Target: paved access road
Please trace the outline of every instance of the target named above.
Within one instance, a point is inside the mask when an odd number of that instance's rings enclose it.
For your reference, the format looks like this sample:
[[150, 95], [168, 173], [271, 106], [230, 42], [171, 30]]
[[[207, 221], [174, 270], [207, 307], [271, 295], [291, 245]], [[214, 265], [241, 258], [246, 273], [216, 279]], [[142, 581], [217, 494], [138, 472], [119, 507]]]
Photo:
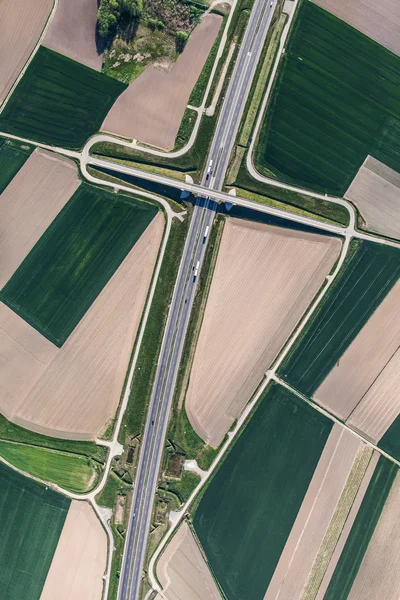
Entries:
[[[127, 534], [118, 596], [119, 600], [138, 600], [142, 573], [155, 495], [171, 405], [184, 342], [198, 279], [208, 239], [204, 237], [207, 227], [211, 229], [217, 204], [207, 196], [198, 198], [193, 213], [167, 321], [145, 428], [141, 448], [129, 524]], [[217, 125], [201, 187], [203, 191], [222, 188], [230, 156], [257, 65], [277, 0], [255, 0]], [[206, 172], [212, 160], [211, 172]]]

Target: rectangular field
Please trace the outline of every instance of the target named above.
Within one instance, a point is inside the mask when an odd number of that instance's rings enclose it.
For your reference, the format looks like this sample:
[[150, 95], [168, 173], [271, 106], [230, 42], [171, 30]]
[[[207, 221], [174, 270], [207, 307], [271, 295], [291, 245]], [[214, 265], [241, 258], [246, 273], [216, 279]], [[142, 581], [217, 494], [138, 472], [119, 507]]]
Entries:
[[330, 290], [328, 296], [314, 314], [305, 331], [293, 348], [280, 369], [280, 375], [292, 385], [307, 395], [312, 395], [329, 373], [369, 318], [392, 288], [400, 276], [400, 252], [396, 249], [368, 242], [361, 242], [355, 251], [348, 259]]
[[211, 567], [225, 594], [232, 600], [260, 600], [264, 596], [311, 480], [333, 424], [329, 420], [280, 386], [272, 384], [264, 394], [254, 414], [210, 483], [194, 515], [194, 525]]
[[313, 0], [314, 3], [327, 10], [381, 44], [398, 55], [400, 54], [400, 38], [399, 34], [400, 26], [400, 5], [398, 0], [361, 0]]
[[2, 598], [16, 600], [39, 600], [42, 590], [70, 505], [70, 500], [0, 464], [0, 586]]
[[2, 194], [5, 189], [27, 160], [33, 150], [32, 146], [19, 144], [4, 138], [0, 138], [0, 194]]
[[63, 344], [154, 217], [157, 212], [156, 207], [127, 197], [104, 191], [83, 183], [41, 238], [2, 290], [0, 297], [2, 301], [51, 341], [59, 347]]
[[117, 98], [127, 85], [41, 46], [10, 99], [0, 117], [0, 130], [26, 138], [57, 146], [72, 148], [80, 148], [90, 136], [99, 130], [105, 116]]
[[258, 166], [290, 182], [322, 191], [343, 195], [369, 153], [394, 169], [400, 171], [399, 123], [400, 117], [400, 58], [339, 19], [306, 0], [301, 7], [290, 42], [282, 61], [268, 117], [264, 122], [256, 154]]

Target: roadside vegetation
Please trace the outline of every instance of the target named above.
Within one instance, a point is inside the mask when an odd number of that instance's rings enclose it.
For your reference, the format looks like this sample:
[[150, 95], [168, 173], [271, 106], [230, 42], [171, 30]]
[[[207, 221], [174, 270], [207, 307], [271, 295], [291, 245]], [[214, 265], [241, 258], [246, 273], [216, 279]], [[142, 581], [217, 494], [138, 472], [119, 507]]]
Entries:
[[13, 275], [1, 292], [0, 297], [2, 301], [47, 338], [59, 347], [63, 344], [157, 213], [157, 208], [145, 202], [139, 201], [127, 196], [119, 195], [83, 183], [78, 189]]
[[349, 594], [381, 514], [398, 471], [397, 466], [381, 456], [377, 465], [350, 532], [324, 597], [324, 600], [336, 600], [340, 598], [347, 598]]
[[279, 370], [279, 374], [287, 381], [306, 395], [312, 395], [326, 377], [386, 295], [397, 281], [400, 275], [400, 250], [365, 241], [358, 243], [341, 270], [324, 301], [314, 313], [302, 335], [292, 349]]
[[33, 146], [15, 140], [4, 138], [0, 138], [0, 162], [1, 166], [0, 175], [0, 194], [2, 193], [29, 157], [33, 150]]
[[70, 500], [54, 491], [23, 476], [0, 463], [0, 504], [2, 508], [0, 515], [0, 560], [1, 570], [0, 574], [2, 597], [16, 600], [39, 600], [53, 556], [57, 546], [70, 504]]
[[225, 595], [233, 600], [256, 600], [263, 597], [273, 574], [333, 424], [328, 419], [285, 389], [274, 383], [267, 388], [242, 432], [233, 445], [207, 487], [195, 511], [193, 519], [194, 528], [208, 559], [211, 568]]
[[268, 113], [261, 130], [255, 157], [257, 169], [263, 174], [323, 192], [343, 195], [366, 157], [370, 154], [393, 169], [400, 171], [400, 58], [379, 44], [311, 2], [305, 0], [300, 7], [294, 30], [282, 61]]
[[9, 133], [29, 139], [66, 148], [81, 148], [89, 137], [99, 130], [105, 117], [117, 98], [125, 89], [125, 85], [55, 52], [41, 46], [33, 59], [0, 116], [0, 130]]

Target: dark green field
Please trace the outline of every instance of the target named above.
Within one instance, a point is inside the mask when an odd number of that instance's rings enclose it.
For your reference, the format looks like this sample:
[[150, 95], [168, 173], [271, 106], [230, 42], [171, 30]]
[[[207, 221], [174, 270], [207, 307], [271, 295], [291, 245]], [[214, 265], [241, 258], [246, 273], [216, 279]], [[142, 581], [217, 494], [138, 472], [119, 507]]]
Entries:
[[383, 436], [378, 443], [378, 446], [384, 450], [389, 454], [394, 457], [398, 460], [400, 460], [400, 416], [398, 416]]
[[393, 483], [398, 471], [396, 466], [381, 456], [375, 470], [341, 555], [323, 600], [346, 600], [348, 596], [369, 544]]
[[262, 600], [285, 544], [332, 426], [329, 420], [280, 386], [273, 384], [264, 395], [257, 409], [208, 487], [194, 515], [194, 526], [215, 575], [228, 600]]
[[8, 185], [31, 154], [33, 147], [2, 138], [0, 138], [0, 195]]
[[291, 39], [283, 60], [269, 112], [270, 118], [264, 122], [256, 155], [257, 164], [261, 170], [268, 170], [285, 180], [326, 192], [343, 195], [367, 155], [372, 155], [400, 172], [400, 58], [364, 35], [307, 0], [301, 7]]
[[87, 184], [82, 184], [25, 259], [3, 289], [0, 295], [2, 301], [56, 345], [62, 345], [157, 213], [155, 206], [93, 187]]
[[295, 345], [280, 369], [280, 375], [292, 385], [306, 395], [311, 395], [319, 386], [374, 311], [399, 278], [400, 274], [400, 250], [368, 242], [361, 242], [357, 249], [342, 269], [341, 275], [337, 278], [330, 291], [329, 295], [311, 320], [304, 334]]
[[30, 139], [65, 148], [80, 148], [90, 136], [99, 130], [106, 115], [117, 98], [125, 89], [126, 85], [101, 73], [95, 71], [81, 64], [41, 46], [10, 99], [0, 118], [0, 130]]
[[70, 500], [22, 476], [0, 463], [0, 583], [1, 597], [5, 600], [39, 600], [41, 593], [64, 523], [70, 503]]

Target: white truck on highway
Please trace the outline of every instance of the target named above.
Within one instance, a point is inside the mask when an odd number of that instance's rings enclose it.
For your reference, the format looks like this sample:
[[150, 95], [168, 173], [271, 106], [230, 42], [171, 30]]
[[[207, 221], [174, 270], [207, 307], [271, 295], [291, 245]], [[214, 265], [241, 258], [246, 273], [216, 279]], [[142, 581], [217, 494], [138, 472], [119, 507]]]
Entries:
[[209, 227], [207, 224], [204, 234], [203, 239], [203, 243], [205, 243], [205, 241], [206, 241], [209, 229]]
[[197, 277], [199, 269], [200, 263], [200, 261], [197, 261], [196, 266], [194, 268], [194, 274], [193, 281], [195, 281]]
[[213, 160], [211, 159], [208, 166], [206, 176], [206, 180], [208, 180], [212, 172], [212, 168]]

